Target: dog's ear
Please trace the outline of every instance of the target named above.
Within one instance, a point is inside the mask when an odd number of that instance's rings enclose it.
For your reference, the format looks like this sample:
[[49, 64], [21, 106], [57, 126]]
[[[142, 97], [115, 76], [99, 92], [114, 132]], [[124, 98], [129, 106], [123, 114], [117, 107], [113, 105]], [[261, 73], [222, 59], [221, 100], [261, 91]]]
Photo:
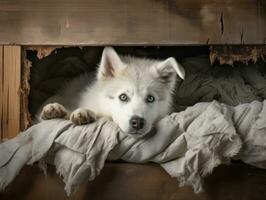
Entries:
[[173, 90], [175, 86], [176, 80], [176, 73], [182, 79], [186, 78], [185, 77], [185, 71], [183, 67], [172, 57], [169, 58], [163, 61], [156, 63], [152, 68], [152, 72], [156, 77], [160, 81], [168, 86], [170, 90]]
[[174, 87], [176, 82], [176, 74], [178, 74], [181, 79], [184, 79], [185, 77], [185, 71], [183, 67], [172, 57], [169, 58], [163, 61], [156, 63], [152, 68], [153, 73], [162, 83], [167, 84], [170, 88], [171, 90], [175, 88]]
[[162, 78], [168, 79], [170, 77], [174, 74], [178, 74], [179, 77], [184, 80], [185, 76], [185, 71], [183, 67], [174, 59], [176, 58], [171, 57], [157, 64], [156, 68], [157, 72], [161, 77]]
[[119, 56], [116, 52], [112, 47], [105, 47], [103, 51], [101, 61], [98, 69], [98, 73], [97, 76], [98, 80], [105, 80], [103, 79], [114, 77], [116, 72], [122, 69], [124, 66]]

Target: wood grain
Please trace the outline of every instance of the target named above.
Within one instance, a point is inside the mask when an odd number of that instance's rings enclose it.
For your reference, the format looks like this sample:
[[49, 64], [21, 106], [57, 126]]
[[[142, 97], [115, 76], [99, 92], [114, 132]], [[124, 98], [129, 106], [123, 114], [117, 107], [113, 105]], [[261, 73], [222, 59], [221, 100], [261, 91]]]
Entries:
[[205, 186], [205, 193], [195, 194], [191, 187], [183, 187], [179, 188], [177, 180], [169, 176], [162, 168], [157, 165], [151, 164], [140, 165], [136, 164], [118, 163], [107, 163], [102, 172], [94, 181], [82, 184], [77, 192], [69, 198], [64, 191], [64, 184], [56, 174], [54, 169], [48, 168], [48, 174], [47, 178], [37, 167], [25, 167], [20, 174], [15, 180], [4, 192], [0, 193], [0, 200], [22, 199], [33, 200], [51, 200], [55, 199], [66, 200], [83, 200], [87, 199], [100, 200], [165, 200], [232, 200], [236, 199], [247, 200], [265, 200], [266, 192], [266, 174], [265, 170], [258, 169], [239, 163], [235, 163], [229, 166], [220, 166], [214, 170], [211, 176], [206, 179]]
[[3, 83], [4, 85], [3, 78], [3, 46], [0, 46], [0, 143], [3, 138], [3, 115], [2, 117], [3, 109]]
[[5, 138], [11, 138], [17, 135], [20, 129], [20, 91], [21, 69], [21, 47], [17, 46], [3, 46], [2, 49], [2, 65], [0, 73], [1, 81], [0, 99], [1, 113], [0, 112], [1, 118], [1, 129], [0, 131], [2, 139]]
[[52, 0], [22, 0], [14, 0], [12, 1], [0, 0], [0, 44], [45, 45], [152, 45], [223, 44], [265, 44], [266, 40], [266, 2], [263, 0], [232, 0], [228, 1], [220, 0], [145, 0], [107, 0], [78, 0], [74, 1], [70, 0], [60, 0], [56, 1]]

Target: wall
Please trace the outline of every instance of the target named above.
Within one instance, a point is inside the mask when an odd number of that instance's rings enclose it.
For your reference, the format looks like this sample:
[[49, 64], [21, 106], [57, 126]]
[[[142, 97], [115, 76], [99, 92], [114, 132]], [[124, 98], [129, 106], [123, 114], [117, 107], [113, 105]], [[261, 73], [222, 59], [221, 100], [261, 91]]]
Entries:
[[9, 138], [13, 137], [19, 132], [20, 128], [20, 91], [21, 69], [21, 47], [17, 46], [0, 46], [0, 139]]

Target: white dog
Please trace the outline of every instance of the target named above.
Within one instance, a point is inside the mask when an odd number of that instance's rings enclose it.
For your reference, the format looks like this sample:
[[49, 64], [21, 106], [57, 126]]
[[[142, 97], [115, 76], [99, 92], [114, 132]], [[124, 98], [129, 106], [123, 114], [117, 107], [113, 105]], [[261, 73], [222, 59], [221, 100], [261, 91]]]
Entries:
[[75, 79], [55, 96], [47, 100], [45, 105], [39, 115], [39, 119], [66, 118], [70, 117], [73, 123], [81, 125], [88, 123], [101, 116], [108, 117], [116, 123], [124, 133], [137, 137], [141, 137], [150, 132], [154, 124], [160, 119], [166, 115], [171, 111], [172, 96], [177, 78], [176, 73], [184, 80], [185, 72], [183, 67], [179, 65], [173, 57], [163, 60], [159, 60], [139, 58], [129, 56], [123, 57], [118, 55], [112, 47], [106, 47], [103, 52], [97, 75], [92, 82], [90, 75], [86, 74]]

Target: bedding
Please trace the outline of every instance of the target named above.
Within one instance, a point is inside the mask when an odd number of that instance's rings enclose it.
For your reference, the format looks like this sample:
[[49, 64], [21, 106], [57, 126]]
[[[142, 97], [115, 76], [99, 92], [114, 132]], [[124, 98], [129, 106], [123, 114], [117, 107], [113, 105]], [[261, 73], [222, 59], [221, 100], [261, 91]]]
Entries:
[[[157, 163], [173, 177], [178, 179], [180, 186], [191, 185], [196, 193], [204, 190], [204, 177], [211, 173], [214, 168], [221, 164], [229, 164], [232, 159], [241, 160], [246, 163], [261, 168], [266, 168], [266, 99], [266, 72], [265, 63], [261, 62], [247, 65], [239, 63], [234, 63], [234, 67], [228, 65], [210, 64], [208, 56], [198, 56], [196, 57], [177, 58], [186, 69], [186, 80], [178, 82], [174, 100], [174, 112], [161, 120], [156, 126], [156, 130], [142, 139], [133, 138], [122, 133], [112, 121], [102, 118], [91, 124], [80, 126], [73, 125], [70, 121], [61, 119], [48, 120], [34, 125], [14, 138], [0, 144], [0, 190], [4, 189], [16, 176], [24, 165], [39, 162], [44, 170], [47, 163], [52, 164], [56, 166], [58, 174], [62, 175], [65, 185], [65, 189], [68, 195], [74, 192], [82, 182], [94, 179], [101, 171], [106, 160], [123, 160], [128, 162], [141, 163], [152, 162]], [[101, 48], [65, 48], [56, 50], [48, 56], [40, 59], [28, 52], [28, 58], [32, 63], [31, 75], [30, 111], [33, 115], [41, 104], [74, 77], [86, 72], [94, 73], [91, 67], [96, 65], [101, 55]], [[157, 51], [150, 54], [142, 49], [133, 49], [137, 56], [151, 57], [161, 55]], [[164, 55], [171, 56], [167, 50]], [[118, 53], [123, 53], [120, 48]]]
[[76, 191], [79, 185], [86, 180], [92, 181], [101, 171], [106, 160], [116, 160], [121, 159], [128, 162], [139, 163], [153, 162], [159, 164], [170, 175], [178, 179], [180, 186], [191, 185], [196, 193], [204, 191], [204, 177], [211, 173], [214, 168], [221, 164], [229, 164], [231, 159], [236, 159], [257, 167], [266, 168], [266, 101], [255, 101], [233, 107], [214, 100], [208, 103], [198, 103], [180, 112], [175, 112], [159, 121], [155, 130], [143, 138], [134, 138], [122, 133], [114, 122], [102, 118], [91, 124], [76, 126], [67, 120], [59, 119], [48, 120], [34, 125], [14, 138], [0, 144], [0, 190], [4, 189], [14, 178], [25, 164], [31, 164], [38, 161], [44, 165], [48, 163], [55, 165], [58, 173], [62, 176], [65, 183], [65, 189], [68, 195]]

